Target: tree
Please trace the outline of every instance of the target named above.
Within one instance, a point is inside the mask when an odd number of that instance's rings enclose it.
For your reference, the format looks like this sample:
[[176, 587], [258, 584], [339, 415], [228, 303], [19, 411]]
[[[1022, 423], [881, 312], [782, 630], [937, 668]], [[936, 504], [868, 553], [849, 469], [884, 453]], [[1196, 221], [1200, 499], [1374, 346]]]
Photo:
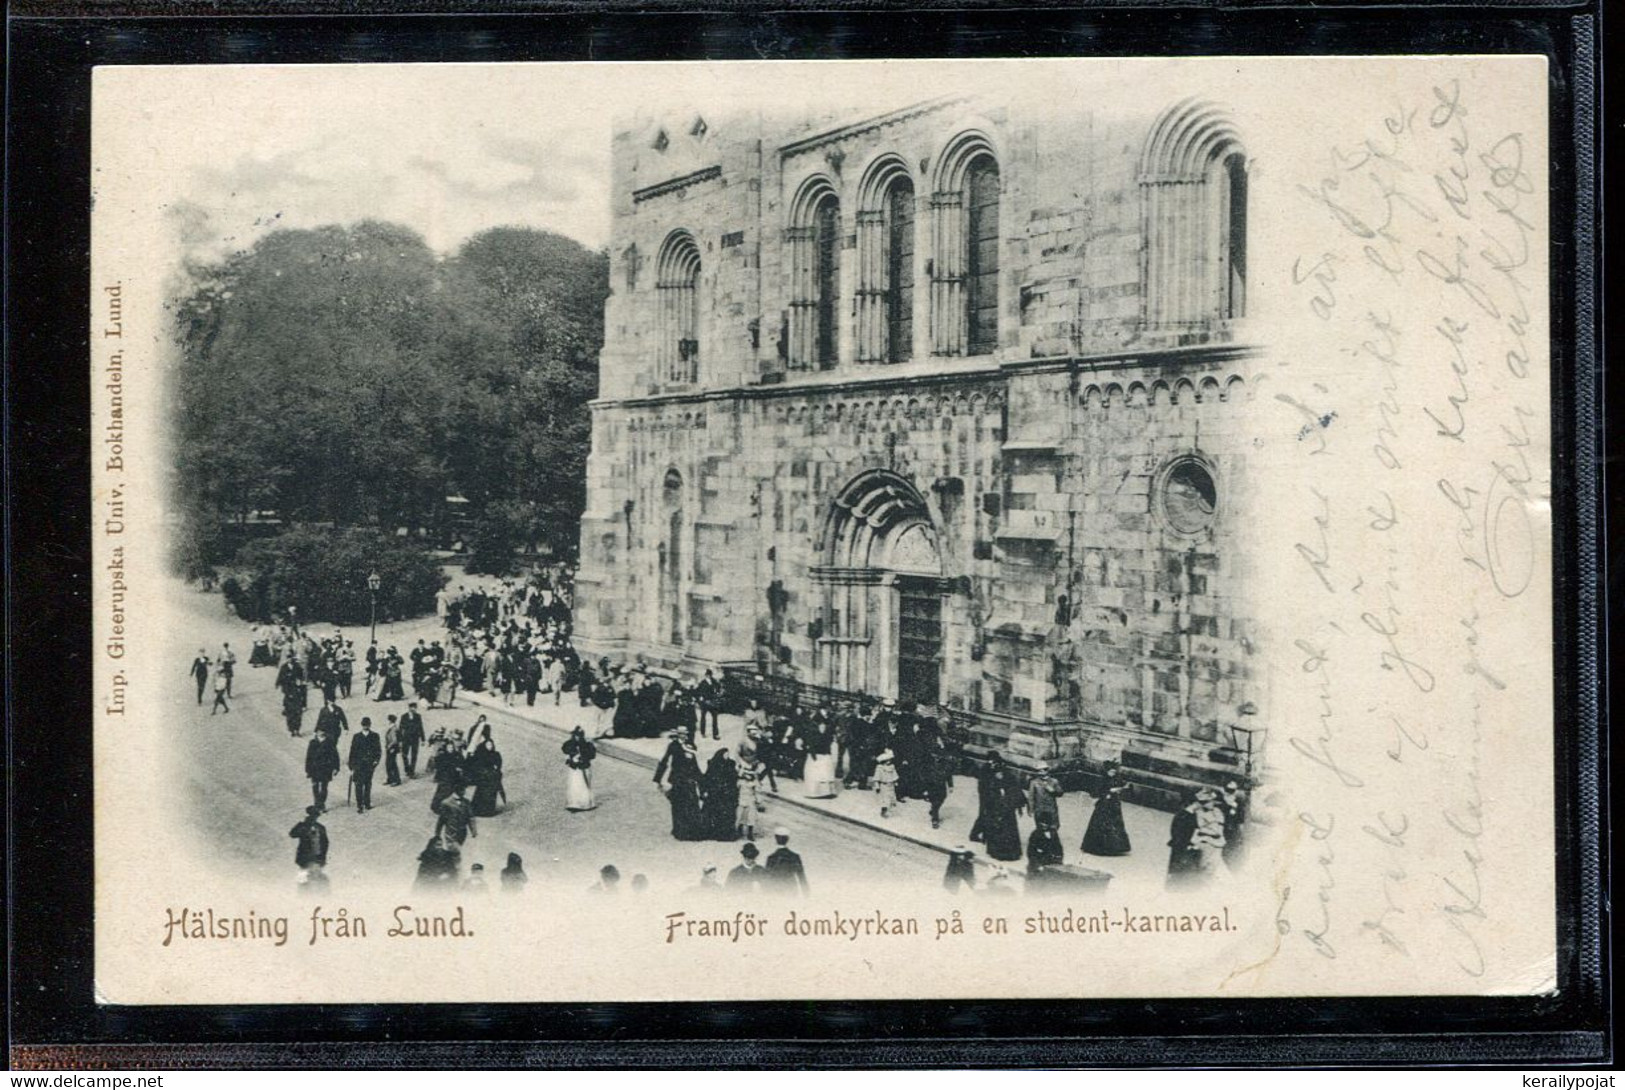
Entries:
[[585, 503], [585, 465], [590, 443], [589, 401], [597, 391], [597, 358], [603, 342], [603, 307], [608, 295], [608, 258], [560, 236], [531, 230], [497, 228], [471, 238], [449, 263], [448, 279], [457, 283], [459, 296], [500, 326], [503, 349], [468, 360], [460, 430], [483, 440], [462, 445], [452, 456], [453, 473], [478, 513], [499, 503], [523, 514], [514, 544], [546, 541], [558, 551], [574, 548]]
[[608, 277], [608, 259], [558, 235], [513, 227], [486, 231], [442, 260], [409, 228], [365, 221], [355, 225], [276, 231], [218, 265], [189, 269], [191, 286], [174, 307], [179, 358], [174, 389], [175, 496], [186, 527], [186, 566], [231, 553], [219, 529], [258, 510], [274, 509], [287, 524], [433, 528], [444, 518], [446, 496], [459, 492], [470, 500], [470, 517], [492, 528], [510, 527], [514, 546], [548, 539], [556, 548], [573, 546], [584, 501], [584, 472], [590, 429], [586, 404], [594, 394]]
[[231, 517], [269, 506], [290, 520], [403, 525], [423, 519], [444, 495], [444, 477], [434, 453], [447, 442], [438, 406], [444, 403], [446, 341], [455, 338], [462, 315], [444, 290], [435, 256], [414, 233], [392, 225], [367, 222], [350, 227], [276, 231], [205, 276], [203, 284], [178, 307], [182, 349], [177, 378], [177, 487], [183, 506], [206, 516]]

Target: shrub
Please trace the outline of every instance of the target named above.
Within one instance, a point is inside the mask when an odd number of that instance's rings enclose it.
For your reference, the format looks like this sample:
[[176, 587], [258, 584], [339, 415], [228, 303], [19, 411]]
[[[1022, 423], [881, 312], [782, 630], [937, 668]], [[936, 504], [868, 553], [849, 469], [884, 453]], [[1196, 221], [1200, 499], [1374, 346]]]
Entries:
[[322, 621], [345, 625], [366, 624], [370, 619], [371, 598], [366, 578], [375, 571], [381, 580], [377, 600], [379, 619], [401, 619], [433, 611], [435, 595], [446, 581], [436, 560], [411, 540], [368, 529], [333, 530], [302, 527], [247, 544], [239, 550], [221, 584], [228, 606], [242, 619], [256, 623], [282, 620], [292, 606], [301, 622]]

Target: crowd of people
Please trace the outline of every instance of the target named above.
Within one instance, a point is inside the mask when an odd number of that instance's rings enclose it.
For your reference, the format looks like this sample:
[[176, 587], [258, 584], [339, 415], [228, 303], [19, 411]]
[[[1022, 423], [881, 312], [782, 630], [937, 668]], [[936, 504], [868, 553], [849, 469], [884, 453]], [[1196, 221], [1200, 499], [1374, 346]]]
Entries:
[[[513, 693], [549, 693], [555, 706], [569, 693], [589, 725], [577, 725], [563, 747], [568, 771], [568, 809], [592, 810], [591, 765], [602, 739], [666, 738], [666, 746], [652, 777], [670, 804], [670, 836], [680, 841], [755, 841], [767, 797], [794, 790], [807, 799], [831, 799], [843, 790], [873, 792], [878, 817], [888, 821], [909, 803], [921, 803], [932, 828], [938, 829], [957, 774], [974, 773], [977, 809], [966, 839], [984, 847], [996, 887], [1010, 876], [1006, 865], [1026, 859], [1028, 882], [1067, 881], [1067, 852], [1060, 826], [1062, 784], [1048, 764], [1022, 769], [993, 753], [968, 755], [934, 715], [894, 700], [853, 700], [834, 706], [765, 705], [753, 696], [742, 707], [743, 735], [734, 749], [721, 746], [720, 715], [739, 701], [711, 670], [692, 681], [658, 674], [639, 665], [585, 660], [571, 646], [568, 591], [545, 582], [538, 586], [506, 583], [494, 592], [460, 590], [447, 596], [441, 613], [454, 646], [477, 649], [485, 669], [468, 680], [512, 699]], [[1190, 887], [1222, 875], [1236, 862], [1245, 832], [1248, 792], [1234, 779], [1222, 789], [1202, 788], [1174, 813], [1170, 829], [1169, 887]], [[1077, 852], [1107, 860], [1133, 851], [1122, 809], [1133, 783], [1125, 770], [1113, 763], [1096, 780], [1093, 806]], [[1033, 829], [1023, 842], [1021, 816], [1029, 815]]]
[[[374, 703], [406, 703], [404, 713], [386, 715], [381, 734], [367, 714], [353, 730], [340, 701], [350, 699], [359, 656], [342, 630], [315, 636], [293, 620], [255, 629], [249, 664], [273, 669], [288, 733], [303, 738], [308, 707], [320, 700], [303, 768], [312, 793], [305, 819], [292, 829], [302, 884], [325, 889], [329, 785], [347, 770], [346, 802], [365, 815], [374, 805], [373, 781], [382, 766], [385, 788], [400, 788], [423, 773], [433, 781], [433, 830], [418, 858], [417, 882], [423, 888], [484, 887], [483, 866], [461, 866], [465, 843], [508, 805], [502, 757], [484, 714], [466, 729], [426, 732], [422, 709], [454, 709], [459, 693], [484, 693], [506, 705], [570, 701], [582, 717], [561, 746], [566, 810], [577, 815], [597, 809], [592, 776], [603, 739], [665, 738], [666, 745], [652, 777], [670, 807], [670, 836], [679, 841], [743, 842], [740, 863], [724, 879], [710, 866], [696, 888], [760, 886], [757, 871], [785, 870], [788, 833], [777, 829], [778, 849], [761, 865], [757, 843], [769, 797], [794, 792], [808, 799], [832, 799], [843, 791], [869, 793], [882, 823], [917, 803], [934, 830], [944, 825], [943, 806], [967, 772], [975, 784], [976, 810], [963, 842], [949, 854], [946, 889], [977, 889], [974, 843], [986, 854], [984, 890], [1009, 889], [1012, 865], [1025, 858], [1028, 889], [1074, 880], [1088, 868], [1069, 867], [1059, 801], [1066, 792], [1050, 765], [1019, 767], [994, 752], [968, 752], [929, 710], [891, 700], [850, 699], [813, 706], [743, 700], [709, 669], [692, 682], [658, 674], [639, 665], [584, 661], [571, 643], [572, 572], [560, 565], [527, 580], [441, 590], [435, 603], [444, 636], [419, 638], [407, 653], [371, 642], [364, 654], [366, 696]], [[1222, 788], [1202, 787], [1174, 811], [1169, 830], [1168, 887], [1198, 887], [1236, 865], [1246, 833], [1249, 791], [1233, 779]], [[1094, 802], [1076, 852], [1105, 860], [1134, 851], [1122, 809], [1135, 784], [1125, 769], [1109, 764], [1093, 785]], [[214, 657], [201, 650], [191, 667], [200, 707], [213, 681], [214, 712], [230, 712], [235, 656], [227, 643]], [[722, 745], [721, 715], [738, 710], [743, 732], [733, 747]], [[502, 872], [502, 889], [519, 889], [527, 879], [516, 853]], [[798, 855], [793, 880], [779, 885], [806, 889]], [[619, 887], [600, 873], [599, 892]], [[1021, 817], [1032, 824], [1024, 839]]]

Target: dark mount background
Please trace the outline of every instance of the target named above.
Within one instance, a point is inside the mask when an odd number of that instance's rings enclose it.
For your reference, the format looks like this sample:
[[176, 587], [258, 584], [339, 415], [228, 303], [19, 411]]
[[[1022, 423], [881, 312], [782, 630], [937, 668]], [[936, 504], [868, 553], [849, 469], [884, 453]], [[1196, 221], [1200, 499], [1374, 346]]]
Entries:
[[[10, 1033], [30, 1066], [69, 1066], [48, 1046], [72, 1043], [120, 1046], [73, 1056], [73, 1066], [692, 1065], [1340, 1064], [1599, 1063], [1611, 1055], [1602, 888], [1607, 818], [1597, 810], [1606, 770], [1600, 745], [1598, 481], [1595, 289], [1593, 215], [1597, 5], [1587, 4], [1277, 8], [1098, 4], [1085, 10], [1039, 4], [1021, 12], [847, 4], [840, 11], [787, 12], [749, 4], [714, 4], [709, 15], [573, 5], [520, 5], [533, 16], [364, 16], [381, 5], [323, 4], [328, 16], [277, 17], [269, 4], [78, 5], [29, 0], [9, 21], [8, 210], [8, 524]], [[1455, 999], [784, 1003], [137, 1008], [98, 1008], [92, 993], [92, 723], [89, 539], [88, 199], [90, 66], [100, 64], [1167, 55], [1171, 53], [1543, 52], [1551, 58], [1554, 459], [1558, 786], [1559, 994], [1542, 998]], [[124, 16], [104, 21], [59, 16], [68, 11]], [[432, 4], [395, 4], [391, 11], [430, 11]], [[157, 10], [187, 18], [130, 18]]]

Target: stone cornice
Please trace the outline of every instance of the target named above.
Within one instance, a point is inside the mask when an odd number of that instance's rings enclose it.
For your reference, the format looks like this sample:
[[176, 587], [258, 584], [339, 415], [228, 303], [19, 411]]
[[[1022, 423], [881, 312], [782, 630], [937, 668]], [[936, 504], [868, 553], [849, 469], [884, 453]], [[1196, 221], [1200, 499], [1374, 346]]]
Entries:
[[780, 160], [784, 160], [891, 125], [898, 124], [953, 105], [969, 101], [969, 95], [951, 95], [918, 103], [886, 113], [817, 133], [783, 145], [779, 149]]
[[671, 193], [678, 192], [691, 186], [720, 178], [722, 173], [721, 165], [712, 165], [684, 175], [638, 189], [633, 191], [632, 195], [634, 203], [639, 203]]
[[899, 374], [882, 368], [833, 381], [793, 382], [731, 387], [617, 399], [593, 399], [589, 408], [650, 408], [675, 405], [856, 394], [880, 390], [943, 386], [961, 382], [1003, 382], [1015, 377], [1051, 373], [1104, 374], [1153, 366], [1166, 370], [1191, 370], [1258, 357], [1263, 350], [1258, 346], [1229, 344], [1209, 346], [1188, 346], [1127, 353], [1119, 352], [1085, 356], [1063, 356], [1009, 361], [962, 368], [949, 365], [945, 371]]

